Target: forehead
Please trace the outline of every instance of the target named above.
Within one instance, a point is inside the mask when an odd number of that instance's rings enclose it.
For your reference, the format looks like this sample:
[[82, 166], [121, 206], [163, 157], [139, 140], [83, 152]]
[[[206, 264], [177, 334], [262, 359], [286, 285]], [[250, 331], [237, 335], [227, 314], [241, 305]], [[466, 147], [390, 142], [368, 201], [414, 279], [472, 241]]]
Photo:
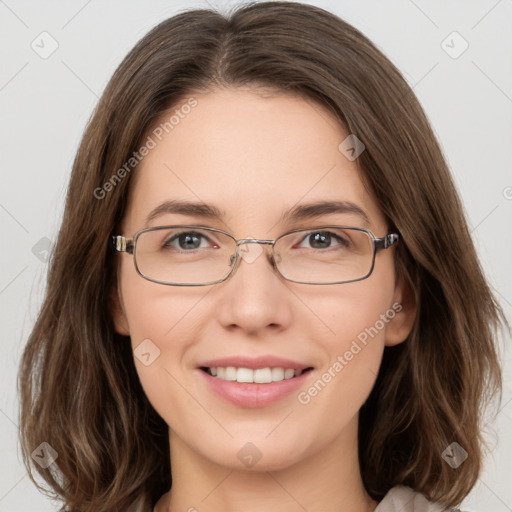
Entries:
[[[360, 177], [356, 161], [351, 161], [339, 149], [340, 144], [349, 134], [327, 109], [313, 101], [285, 94], [269, 94], [262, 91], [236, 88], [191, 95], [174, 106], [162, 117], [149, 134], [152, 148], [143, 159], [134, 173], [125, 226], [129, 230], [141, 229], [153, 210], [163, 203], [170, 201], [183, 201], [213, 205], [222, 215], [224, 227], [265, 231], [275, 227], [277, 235], [283, 226], [277, 225], [287, 219], [286, 211], [301, 205], [322, 201], [335, 201], [355, 204], [365, 211], [369, 219], [369, 227], [376, 229], [384, 225], [383, 217], [376, 203], [364, 187]], [[349, 212], [340, 220], [355, 218]], [[188, 220], [185, 216], [172, 218], [181, 221]]]

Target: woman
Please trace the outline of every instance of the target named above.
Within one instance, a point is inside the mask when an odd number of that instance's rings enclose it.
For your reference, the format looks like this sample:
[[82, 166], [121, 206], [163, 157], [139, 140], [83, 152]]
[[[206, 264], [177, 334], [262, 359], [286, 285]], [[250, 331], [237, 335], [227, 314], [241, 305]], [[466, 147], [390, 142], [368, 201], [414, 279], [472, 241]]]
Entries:
[[418, 101], [395, 67], [357, 30], [322, 9], [297, 3], [268, 2], [239, 8], [228, 19], [207, 9], [185, 12], [161, 23], [139, 42], [120, 65], [106, 89], [87, 128], [74, 163], [63, 222], [51, 264], [46, 299], [24, 353], [20, 373], [22, 445], [30, 472], [30, 461], [70, 511], [276, 510], [415, 511], [455, 508], [474, 486], [482, 465], [481, 409], [502, 383], [494, 340], [503, 315], [484, 279], [446, 163]]

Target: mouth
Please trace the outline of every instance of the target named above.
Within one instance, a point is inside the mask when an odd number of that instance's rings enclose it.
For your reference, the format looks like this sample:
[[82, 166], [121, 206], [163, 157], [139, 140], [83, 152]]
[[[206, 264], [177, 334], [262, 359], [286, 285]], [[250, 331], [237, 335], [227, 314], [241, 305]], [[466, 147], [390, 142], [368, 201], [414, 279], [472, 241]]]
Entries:
[[289, 399], [300, 388], [306, 385], [314, 377], [315, 366], [310, 366], [311, 362], [295, 360], [272, 354], [263, 354], [255, 357], [240, 354], [227, 356], [214, 359], [201, 361], [196, 368], [198, 373], [210, 391], [238, 407], [253, 408], [265, 407], [284, 399]]
[[264, 367], [254, 369], [250, 368], [229, 366], [225, 367], [210, 367], [202, 366], [201, 370], [211, 376], [221, 380], [242, 383], [268, 384], [296, 378], [307, 372], [311, 371], [314, 367], [309, 367], [302, 369], [298, 369], [282, 367]]

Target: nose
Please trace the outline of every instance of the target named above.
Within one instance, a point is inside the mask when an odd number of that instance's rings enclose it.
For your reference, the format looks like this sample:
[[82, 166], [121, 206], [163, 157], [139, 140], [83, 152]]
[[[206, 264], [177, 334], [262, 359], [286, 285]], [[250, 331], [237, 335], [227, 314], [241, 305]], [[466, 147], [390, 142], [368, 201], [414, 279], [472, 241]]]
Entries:
[[284, 329], [289, 325], [292, 317], [291, 302], [291, 293], [288, 289], [286, 282], [275, 269], [270, 254], [270, 241], [263, 240], [258, 243], [254, 240], [246, 240], [239, 247], [239, 257], [237, 265], [229, 279], [217, 285], [219, 293], [218, 297], [217, 318], [224, 327], [232, 330], [237, 328], [251, 335], [257, 335], [262, 331], [270, 329], [276, 331]]

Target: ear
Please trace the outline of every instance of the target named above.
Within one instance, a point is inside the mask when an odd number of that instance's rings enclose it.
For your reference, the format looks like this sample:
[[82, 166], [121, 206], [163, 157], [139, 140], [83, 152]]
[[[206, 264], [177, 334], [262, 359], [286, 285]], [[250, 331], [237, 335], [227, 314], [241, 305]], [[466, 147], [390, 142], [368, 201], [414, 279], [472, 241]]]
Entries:
[[129, 327], [127, 319], [122, 302], [121, 294], [118, 286], [114, 286], [111, 293], [110, 298], [110, 310], [116, 333], [126, 336], [130, 335]]
[[415, 321], [417, 309], [416, 301], [410, 285], [402, 276], [397, 282], [395, 289], [392, 308], [395, 312], [395, 315], [389, 322], [386, 329], [385, 346], [393, 346], [403, 342], [409, 336]]

